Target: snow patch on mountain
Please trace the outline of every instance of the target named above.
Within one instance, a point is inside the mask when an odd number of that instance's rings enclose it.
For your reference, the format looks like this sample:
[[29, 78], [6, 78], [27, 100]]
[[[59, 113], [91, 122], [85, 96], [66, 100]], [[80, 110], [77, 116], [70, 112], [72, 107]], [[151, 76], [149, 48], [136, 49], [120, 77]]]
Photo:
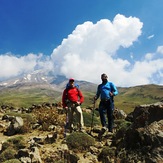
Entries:
[[[52, 73], [45, 72], [41, 71], [36, 71], [29, 74], [26, 74], [10, 80], [2, 82], [0, 82], [0, 87], [1, 91], [3, 88], [13, 88], [17, 89], [21, 87], [21, 88], [25, 87], [26, 88], [40, 87], [44, 88], [48, 88], [61, 92], [64, 90], [67, 84], [69, 79], [62, 75], [58, 75], [56, 76]], [[94, 90], [96, 89], [96, 85], [95, 84], [84, 81], [80, 81], [76, 80], [75, 82], [81, 86], [79, 87], [83, 90], [88, 90], [92, 89]]]
[[53, 87], [57, 88], [57, 84], [58, 85], [63, 82], [69, 80], [67, 79], [63, 76], [54, 76], [54, 74], [52, 73], [50, 73], [42, 71], [34, 71], [34, 72], [26, 74], [23, 75], [6, 81], [0, 82], [0, 86], [3, 87], [8, 87], [20, 85], [35, 84], [33, 85], [40, 84], [51, 85]]
[[14, 80], [16, 81], [12, 84], [15, 84], [20, 81], [18, 80]]

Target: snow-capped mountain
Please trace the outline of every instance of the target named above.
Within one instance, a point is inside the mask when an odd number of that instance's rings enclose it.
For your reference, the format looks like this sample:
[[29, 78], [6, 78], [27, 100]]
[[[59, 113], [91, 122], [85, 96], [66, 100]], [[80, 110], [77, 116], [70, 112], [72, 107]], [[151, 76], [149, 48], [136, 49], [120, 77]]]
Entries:
[[29, 74], [24, 74], [23, 76], [19, 76], [6, 81], [0, 82], [0, 86], [4, 86], [8, 87], [8, 86], [21, 84], [30, 83], [49, 83], [51, 79], [52, 81], [54, 77], [48, 75], [43, 72], [39, 71], [35, 71]]
[[[17, 77], [6, 81], [0, 82], [0, 89], [7, 88], [20, 88], [24, 87], [28, 88], [37, 87], [49, 88], [58, 91], [63, 91], [68, 81], [68, 80], [65, 76], [57, 75], [57, 76], [52, 73], [52, 72], [35, 71], [29, 74], [25, 74], [22, 76]], [[80, 86], [82, 89], [87, 90], [93, 89], [94, 90], [96, 86], [96, 84], [91, 83], [84, 81], [76, 81]]]

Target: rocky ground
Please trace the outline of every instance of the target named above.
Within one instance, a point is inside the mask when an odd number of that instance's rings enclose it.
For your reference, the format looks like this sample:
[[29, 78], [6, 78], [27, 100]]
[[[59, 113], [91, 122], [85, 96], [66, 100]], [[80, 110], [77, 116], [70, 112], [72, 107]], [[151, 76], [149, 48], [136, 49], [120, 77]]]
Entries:
[[[115, 129], [114, 133], [105, 132], [103, 136], [99, 139], [100, 126], [94, 126], [94, 127], [90, 134], [90, 127], [86, 128], [87, 133], [80, 133], [85, 134], [95, 140], [94, 144], [89, 146], [86, 150], [79, 151], [76, 149], [70, 149], [70, 148], [66, 139], [64, 136], [64, 126], [59, 124], [54, 126], [48, 126], [52, 129], [48, 131], [41, 131], [37, 125], [38, 124], [33, 124], [34, 128], [28, 133], [18, 133], [19, 129], [24, 125], [23, 119], [9, 116], [6, 116], [6, 112], [4, 108], [1, 109], [0, 114], [0, 159], [5, 150], [5, 142], [10, 139], [20, 136], [24, 138], [26, 143], [24, 146], [17, 150], [16, 158], [19, 162], [30, 163], [60, 163], [64, 162], [71, 163], [101, 163], [142, 163], [159, 163], [163, 162], [163, 103], [159, 102], [154, 104], [137, 106], [134, 111], [125, 117], [121, 113], [121, 116], [117, 115], [115, 122], [118, 127]], [[67, 137], [72, 134], [67, 132]], [[61, 110], [60, 115], [64, 116]], [[27, 109], [26, 112], [30, 112]], [[79, 141], [79, 139], [75, 141]]]

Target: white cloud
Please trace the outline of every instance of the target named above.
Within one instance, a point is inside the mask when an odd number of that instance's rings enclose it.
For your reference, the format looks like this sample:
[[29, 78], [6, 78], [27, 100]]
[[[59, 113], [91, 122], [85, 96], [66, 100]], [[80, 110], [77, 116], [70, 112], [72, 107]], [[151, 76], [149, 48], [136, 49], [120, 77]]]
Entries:
[[[124, 84], [133, 85], [138, 85], [145, 84], [149, 84], [151, 81], [152, 76], [156, 74], [157, 72], [161, 70], [163, 71], [163, 67], [161, 63], [163, 62], [163, 59], [157, 59], [159, 60], [146, 61], [148, 60], [141, 61], [137, 61], [134, 65], [133, 69], [127, 74], [126, 79], [128, 82]], [[156, 80], [155, 82], [157, 82]]]
[[86, 22], [82, 24], [77, 26], [75, 30], [68, 37], [68, 38], [63, 40], [61, 45], [54, 49], [52, 56], [53, 61], [55, 66], [55, 70], [59, 73], [66, 75], [67, 78], [72, 77], [76, 78], [80, 80], [87, 80], [93, 82], [100, 82], [100, 77], [101, 73], [105, 72], [109, 75], [111, 80], [118, 81], [116, 80], [122, 81], [126, 79], [118, 77], [120, 74], [126, 74], [127, 76], [126, 69], [130, 64], [127, 60], [119, 59], [115, 58], [117, 50], [121, 47], [127, 48], [132, 45], [135, 40], [136, 42], [141, 33], [141, 29], [143, 24], [138, 18], [132, 17], [127, 18], [124, 16], [119, 14], [114, 18], [113, 22], [107, 19], [103, 19], [94, 24], [91, 22]]
[[157, 53], [163, 54], [163, 46], [158, 46], [157, 51]]
[[35, 56], [31, 54], [27, 55], [29, 56], [25, 56], [18, 58], [18, 57], [6, 54], [7, 55], [1, 55], [0, 58], [0, 66], [2, 69], [2, 71], [0, 71], [0, 77], [3, 78], [7, 78], [9, 77], [18, 75], [22, 73], [23, 72], [27, 71], [32, 70], [35, 64]]
[[[6, 79], [8, 78], [17, 76], [22, 74], [25, 73], [31, 72], [35, 70], [36, 69], [42, 68], [46, 69], [52, 64], [47, 64], [47, 61], [43, 61], [42, 58], [43, 58], [42, 54], [36, 55], [31, 53], [25, 56], [18, 57], [13, 55], [14, 54], [8, 53], [7, 54], [1, 55], [0, 56], [0, 65], [1, 69], [0, 74], [0, 79]], [[49, 63], [51, 63], [50, 60]], [[45, 64], [46, 62], [46, 66]]]
[[134, 59], [134, 54], [132, 53], [130, 53], [130, 58], [133, 59]]
[[155, 35], [151, 35], [146, 38], [149, 39], [149, 40], [153, 38], [154, 36]]
[[152, 60], [155, 54], [152, 53], [148, 53], [145, 55], [145, 59], [148, 60]]
[[[38, 55], [34, 54], [29, 54], [26, 56], [19, 57], [6, 55], [0, 55], [0, 66], [4, 68], [2, 70], [0, 73], [0, 79], [18, 75], [22, 73], [29, 72], [39, 68], [51, 70], [54, 70], [56, 74], [60, 74], [64, 75], [68, 78], [72, 77], [79, 80], [84, 80], [92, 82], [97, 83], [101, 82], [100, 75], [104, 73], [108, 74], [110, 80], [114, 82], [118, 86], [131, 86], [143, 84], [148, 84], [154, 82], [157, 84], [163, 84], [162, 78], [163, 74], [163, 65], [162, 67], [163, 59], [161, 56], [163, 53], [163, 46], [159, 46], [156, 51], [157, 52], [148, 53], [142, 57], [144, 59], [134, 62], [130, 63], [130, 61], [126, 59], [117, 57], [117, 51], [120, 47], [127, 48], [133, 45], [135, 41], [137, 41], [142, 32], [143, 23], [137, 18], [133, 17], [126, 17], [119, 14], [115, 16], [112, 22], [107, 19], [103, 19], [94, 24], [89, 21], [77, 26], [73, 32], [67, 38], [63, 39], [61, 45], [56, 48], [50, 56], [45, 56], [41, 54]], [[157, 81], [155, 77], [155, 76], [157, 76]], [[133, 56], [131, 53], [131, 57]]]

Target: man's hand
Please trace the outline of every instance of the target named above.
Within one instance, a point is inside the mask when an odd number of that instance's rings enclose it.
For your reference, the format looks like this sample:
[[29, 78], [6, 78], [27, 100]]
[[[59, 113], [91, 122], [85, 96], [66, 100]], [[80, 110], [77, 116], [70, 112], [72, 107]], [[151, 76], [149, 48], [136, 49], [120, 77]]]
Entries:
[[67, 105], [66, 107], [64, 107], [65, 110], [69, 110], [68, 109]]
[[81, 105], [81, 104], [78, 100], [76, 103], [78, 106]]
[[94, 105], [97, 99], [97, 96], [94, 96], [93, 101], [93, 103]]
[[115, 95], [111, 92], [110, 91], [110, 96], [114, 96]]
[[94, 101], [98, 100], [97, 99], [97, 96], [94, 96]]

